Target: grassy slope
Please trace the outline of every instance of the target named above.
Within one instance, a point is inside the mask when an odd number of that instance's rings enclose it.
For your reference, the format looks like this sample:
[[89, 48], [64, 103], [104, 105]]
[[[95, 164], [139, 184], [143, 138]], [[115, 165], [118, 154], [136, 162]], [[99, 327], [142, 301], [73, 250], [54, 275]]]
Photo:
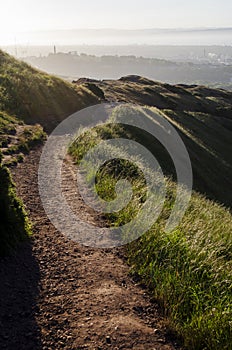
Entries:
[[76, 87], [58, 78], [39, 71], [1, 51], [0, 52], [0, 111], [4, 111], [22, 120], [26, 123], [31, 124], [38, 123], [50, 130], [60, 121], [71, 114], [84, 107], [98, 102], [99, 98], [93, 93], [85, 87]]
[[[175, 196], [175, 183], [167, 180], [168, 194], [163, 211], [157, 222], [153, 225], [152, 229], [138, 240], [128, 246], [128, 257], [134, 274], [138, 275], [150, 289], [152, 294], [159, 302], [168, 318], [169, 326], [181, 336], [186, 347], [193, 350], [208, 349], [208, 350], [231, 349], [232, 285], [232, 241], [231, 237], [232, 225], [231, 214], [227, 209], [207, 199], [198, 193], [194, 193], [189, 208], [178, 228], [168, 234], [164, 232], [165, 223], [170, 214]], [[114, 190], [116, 182], [121, 176], [117, 174], [121, 165], [121, 174], [132, 182], [135, 195], [132, 201], [123, 211], [105, 215], [108, 219], [110, 225], [121, 225], [131, 220], [136, 214], [143, 202], [144, 184], [142, 177], [128, 164], [115, 162], [104, 167], [100, 172], [96, 183], [99, 194], [107, 201], [115, 198]], [[71, 145], [70, 152], [78, 163], [87, 150], [97, 144], [103, 139], [119, 137], [137, 138], [138, 134], [119, 128], [112, 130], [110, 126], [102, 128], [97, 128], [91, 133], [87, 133]]]
[[[232, 203], [232, 198], [229, 189], [232, 185], [232, 167], [231, 163], [232, 145], [232, 93], [224, 90], [215, 90], [201, 86], [171, 85], [156, 82], [140, 77], [131, 76], [122, 78], [118, 81], [93, 82], [104, 91], [106, 98], [115, 101], [122, 101], [142, 105], [152, 106], [156, 107], [163, 112], [165, 117], [174, 125], [182, 138], [189, 152], [193, 168], [194, 176], [194, 188], [210, 198], [218, 201], [231, 207]], [[143, 135], [140, 131], [137, 135], [137, 140], [145, 144], [156, 155], [162, 164], [162, 169], [173, 176], [174, 172], [170, 166], [165, 153], [154, 140], [150, 139], [148, 135]]]

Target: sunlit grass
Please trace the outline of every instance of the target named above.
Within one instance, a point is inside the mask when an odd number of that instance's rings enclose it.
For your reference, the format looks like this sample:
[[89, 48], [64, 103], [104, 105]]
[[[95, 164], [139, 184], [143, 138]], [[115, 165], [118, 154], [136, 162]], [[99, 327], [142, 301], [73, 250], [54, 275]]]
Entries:
[[[165, 232], [165, 224], [171, 212], [175, 197], [176, 185], [173, 181], [166, 179], [167, 193], [163, 210], [159, 218], [149, 231], [140, 238], [127, 246], [128, 261], [131, 266], [131, 273], [139, 277], [148, 287], [152, 295], [162, 307], [163, 313], [167, 320], [169, 328], [179, 335], [187, 349], [196, 350], [209, 349], [207, 350], [231, 349], [232, 313], [232, 240], [231, 236], [232, 228], [231, 213], [222, 206], [207, 199], [203, 196], [194, 192], [187, 211], [179, 226], [172, 232]], [[106, 200], [111, 200], [115, 198], [115, 187], [117, 180], [123, 177], [131, 182], [134, 194], [132, 200], [123, 210], [105, 215], [109, 225], [118, 226], [125, 224], [135, 217], [146, 197], [146, 188], [142, 174], [127, 162], [118, 163], [114, 161], [106, 164], [99, 170], [96, 181], [97, 190], [99, 195]], [[125, 136], [125, 131], [118, 126], [113, 128], [110, 123], [108, 126], [100, 127], [87, 131], [71, 145], [69, 150], [77, 164], [88, 150], [99, 143], [103, 139]], [[116, 163], [120, 165], [120, 172], [116, 171]]]

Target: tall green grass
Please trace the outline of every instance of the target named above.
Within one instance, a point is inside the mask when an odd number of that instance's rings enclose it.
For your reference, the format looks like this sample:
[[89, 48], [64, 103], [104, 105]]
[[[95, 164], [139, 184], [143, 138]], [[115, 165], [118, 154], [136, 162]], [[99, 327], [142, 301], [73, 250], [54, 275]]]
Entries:
[[139, 240], [131, 244], [128, 248], [129, 261], [132, 266], [132, 271], [140, 276], [150, 289], [154, 297], [158, 300], [170, 322], [170, 326], [182, 336], [185, 346], [189, 349], [232, 349], [232, 302], [232, 241], [231, 237], [232, 227], [232, 218], [230, 212], [224, 208], [206, 199], [199, 194], [194, 193], [188, 210], [178, 228], [170, 233], [164, 232], [163, 220], [165, 212], [151, 230]]
[[[164, 230], [167, 219], [170, 215], [175, 198], [176, 185], [171, 179], [166, 179], [167, 194], [165, 203], [161, 214], [150, 230], [139, 239], [127, 245], [127, 254], [132, 273], [138, 276], [148, 287], [152, 295], [161, 306], [170, 328], [179, 335], [185, 347], [192, 350], [232, 350], [232, 240], [231, 236], [232, 228], [232, 217], [230, 212], [222, 206], [207, 199], [198, 193], [194, 192], [187, 211], [179, 226], [173, 231], [168, 233]], [[110, 226], [120, 226], [131, 220], [137, 213], [146, 199], [146, 187], [143, 176], [135, 166], [127, 161], [116, 159], [101, 166], [96, 179], [96, 188], [99, 195], [106, 200], [113, 200], [115, 196], [115, 184], [121, 177], [131, 181], [134, 194], [132, 200], [123, 210], [104, 215]], [[126, 131], [119, 126], [113, 126], [109, 124], [85, 132], [70, 145], [69, 151], [78, 165], [87, 150], [98, 144], [101, 140], [125, 136]], [[131, 128], [127, 138], [133, 137]]]

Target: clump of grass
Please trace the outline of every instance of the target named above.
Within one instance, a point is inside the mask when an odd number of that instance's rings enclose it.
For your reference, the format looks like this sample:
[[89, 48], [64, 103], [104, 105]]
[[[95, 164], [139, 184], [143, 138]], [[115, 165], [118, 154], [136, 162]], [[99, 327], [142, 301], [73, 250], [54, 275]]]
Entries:
[[[131, 273], [137, 275], [147, 286], [152, 294], [162, 307], [163, 312], [168, 321], [168, 326], [180, 336], [185, 347], [192, 350], [231, 350], [232, 314], [232, 240], [231, 236], [232, 228], [231, 213], [222, 206], [207, 199], [198, 193], [194, 192], [188, 209], [183, 219], [177, 228], [171, 232], [165, 232], [165, 224], [171, 212], [175, 198], [176, 186], [174, 182], [166, 179], [167, 193], [162, 213], [150, 230], [139, 239], [127, 245], [128, 260], [132, 268]], [[96, 182], [97, 192], [106, 200], [111, 200], [115, 198], [115, 186], [120, 176], [125, 177], [131, 182], [134, 194], [131, 201], [123, 210], [105, 215], [110, 226], [121, 226], [135, 217], [142, 203], [146, 198], [146, 186], [142, 174], [134, 166], [127, 162], [121, 162], [117, 159], [102, 166], [97, 175]], [[78, 164], [86, 152], [104, 139], [125, 136], [126, 130], [117, 125], [113, 127], [109, 124], [86, 132], [70, 146], [69, 152]], [[128, 133], [128, 138], [133, 137], [132, 133]]]
[[25, 126], [22, 133], [20, 134], [18, 139], [16, 143], [10, 146], [5, 150], [4, 151], [4, 155], [13, 155], [18, 156], [14, 159], [20, 158], [21, 157], [18, 157], [20, 153], [28, 153], [30, 149], [34, 147], [39, 144], [43, 143], [46, 138], [46, 135], [43, 129], [40, 125], [35, 125], [33, 126]]
[[37, 124], [38, 125], [33, 126], [29, 126], [25, 127], [22, 134], [19, 139], [19, 145], [18, 150], [21, 151], [30, 151], [28, 150], [38, 144], [40, 144], [44, 142], [46, 138], [46, 134], [41, 126]]
[[0, 110], [0, 132], [1, 138], [2, 140], [2, 135], [7, 134], [7, 135], [11, 135], [16, 133], [16, 125], [23, 123], [19, 121], [15, 118], [9, 115], [5, 112], [1, 112]]

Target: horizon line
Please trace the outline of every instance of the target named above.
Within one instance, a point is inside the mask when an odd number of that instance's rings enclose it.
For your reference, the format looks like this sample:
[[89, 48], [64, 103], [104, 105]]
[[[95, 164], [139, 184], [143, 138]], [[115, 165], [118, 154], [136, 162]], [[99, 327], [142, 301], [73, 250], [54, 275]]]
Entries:
[[219, 27], [208, 26], [204, 27], [205, 26], [187, 27], [157, 27], [137, 28], [125, 28], [105, 27], [99, 28], [95, 27], [89, 28], [91, 27], [86, 27], [74, 28], [76, 27], [70, 28], [50, 28], [43, 29], [25, 30], [17, 32], [19, 33], [34, 33], [38, 32], [61, 31], [126, 31], [130, 32], [137, 31], [146, 31], [159, 30], [163, 31], [168, 30], [177, 30], [181, 31], [186, 30], [226, 30], [232, 30], [232, 24], [231, 26], [227, 26]]

